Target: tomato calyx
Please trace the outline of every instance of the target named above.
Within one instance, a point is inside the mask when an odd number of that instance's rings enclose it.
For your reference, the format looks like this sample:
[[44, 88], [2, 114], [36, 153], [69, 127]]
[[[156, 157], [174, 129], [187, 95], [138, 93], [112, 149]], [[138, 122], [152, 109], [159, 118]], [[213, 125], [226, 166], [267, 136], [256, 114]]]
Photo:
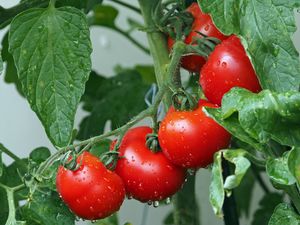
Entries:
[[161, 150], [159, 145], [158, 138], [158, 134], [156, 133], [151, 133], [146, 135], [146, 147], [152, 151], [154, 153], [159, 152]]
[[179, 111], [188, 111], [193, 110], [197, 107], [198, 103], [193, 95], [189, 93], [182, 88], [180, 88], [175, 91], [174, 92], [172, 96], [172, 104], [175, 109]]
[[187, 54], [184, 55], [196, 55], [204, 57], [207, 59], [209, 56], [214, 50], [217, 45], [221, 43], [221, 41], [217, 38], [208, 36], [198, 31], [194, 31], [197, 33], [202, 36], [197, 36], [193, 37], [191, 44], [187, 45], [186, 48]]
[[117, 162], [120, 157], [119, 156], [119, 152], [113, 149], [113, 150], [103, 153], [100, 158], [102, 162], [105, 166], [106, 168], [110, 170], [114, 170], [116, 166]]
[[65, 153], [62, 157], [60, 161], [62, 166], [67, 169], [73, 171], [75, 171], [80, 168], [80, 167], [82, 163], [81, 160], [78, 164], [77, 161], [77, 155], [75, 151], [69, 151]]
[[[161, 7], [158, 6], [156, 10], [155, 16], [157, 22], [156, 23], [157, 28], [162, 32], [167, 34], [175, 40], [181, 40], [191, 32], [192, 26], [194, 19], [193, 15], [189, 12], [185, 10], [182, 4], [178, 3], [173, 3], [169, 4], [165, 4], [161, 5]], [[161, 11], [163, 11], [164, 15], [162, 17], [161, 15]]]

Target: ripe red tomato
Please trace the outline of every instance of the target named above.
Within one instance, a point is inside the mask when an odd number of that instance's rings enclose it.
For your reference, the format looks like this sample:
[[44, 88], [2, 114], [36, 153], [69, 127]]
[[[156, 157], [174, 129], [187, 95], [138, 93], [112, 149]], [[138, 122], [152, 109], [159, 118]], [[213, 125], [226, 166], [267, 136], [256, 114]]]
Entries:
[[143, 202], [152, 201], [158, 201], [166, 198], [177, 192], [181, 187], [185, 179], [185, 170], [172, 164], [163, 154], [162, 152], [154, 153], [149, 150], [146, 146], [146, 135], [152, 133], [152, 129], [149, 127], [136, 127], [128, 131], [122, 141], [119, 150], [121, 158], [118, 160], [115, 172], [121, 177], [124, 182], [127, 194], [130, 196]]
[[[200, 32], [208, 36], [217, 38], [222, 41], [223, 40], [227, 38], [227, 36], [223, 35], [216, 27], [213, 22], [209, 14], [206, 14], [202, 12], [198, 4], [196, 3], [192, 3], [187, 9], [187, 11], [191, 13], [194, 18], [194, 21], [192, 25], [192, 30], [188, 36], [186, 37], [185, 42], [187, 44], [191, 44], [192, 40], [193, 42], [193, 37], [202, 37], [202, 35], [201, 35], [196, 32]], [[197, 55], [189, 55], [183, 57], [181, 63], [182, 67], [189, 71], [194, 72], [198, 72], [205, 63], [206, 61], [204, 57]], [[175, 41], [168, 37], [168, 46], [169, 50], [171, 50]]]
[[115, 173], [109, 170], [103, 165], [99, 159], [88, 152], [85, 152], [77, 158], [77, 163], [81, 163], [80, 168], [75, 171], [68, 170], [62, 166], [59, 167], [56, 180], [56, 184], [57, 190], [63, 200], [75, 214], [82, 218], [92, 220], [104, 218], [118, 211], [125, 197], [125, 190], [124, 185], [120, 177]]
[[175, 164], [187, 168], [195, 168], [204, 167], [213, 162], [213, 157], [214, 153], [223, 148], [225, 148], [229, 145], [230, 139], [230, 134], [202, 111], [203, 107], [207, 107], [216, 108], [216, 106], [204, 100], [200, 100], [197, 108], [192, 111], [177, 111], [173, 108], [170, 109], [160, 125], [158, 136], [159, 142], [163, 152], [170, 161]]
[[249, 90], [256, 93], [260, 91], [261, 89], [258, 79], [250, 61], [238, 37], [232, 34], [229, 38], [218, 45], [209, 57], [207, 63], [203, 67], [200, 74], [200, 83], [202, 87], [204, 93], [207, 99], [211, 102], [216, 104], [221, 105], [221, 101], [224, 94], [234, 87], [241, 87]]

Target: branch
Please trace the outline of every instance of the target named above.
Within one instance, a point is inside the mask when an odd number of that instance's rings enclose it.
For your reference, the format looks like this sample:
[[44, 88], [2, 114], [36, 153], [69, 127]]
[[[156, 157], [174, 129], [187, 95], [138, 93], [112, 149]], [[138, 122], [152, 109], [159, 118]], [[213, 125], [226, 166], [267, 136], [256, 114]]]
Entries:
[[123, 2], [119, 0], [109, 0], [123, 6], [134, 11], [139, 14], [141, 14], [141, 10], [140, 9], [125, 2]]

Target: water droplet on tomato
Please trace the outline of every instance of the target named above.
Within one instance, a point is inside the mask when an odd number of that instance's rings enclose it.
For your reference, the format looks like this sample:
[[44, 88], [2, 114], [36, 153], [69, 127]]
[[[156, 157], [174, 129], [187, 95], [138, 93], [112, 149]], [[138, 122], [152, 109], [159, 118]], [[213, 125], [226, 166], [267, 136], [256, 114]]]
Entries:
[[206, 25], [204, 28], [205, 31], [208, 31], [210, 27], [209, 25]]
[[90, 205], [89, 209], [92, 213], [93, 212], [95, 211], [92, 205], [91, 207]]
[[159, 201], [154, 201], [153, 205], [155, 208], [159, 207], [159, 203], [160, 205]]
[[221, 61], [219, 59], [217, 62], [218, 67], [221, 63]]
[[166, 204], [170, 204], [171, 202], [171, 198], [169, 197], [167, 197], [165, 201]]
[[221, 64], [223, 68], [226, 68], [227, 67], [227, 63], [226, 62], [222, 62], [222, 64]]

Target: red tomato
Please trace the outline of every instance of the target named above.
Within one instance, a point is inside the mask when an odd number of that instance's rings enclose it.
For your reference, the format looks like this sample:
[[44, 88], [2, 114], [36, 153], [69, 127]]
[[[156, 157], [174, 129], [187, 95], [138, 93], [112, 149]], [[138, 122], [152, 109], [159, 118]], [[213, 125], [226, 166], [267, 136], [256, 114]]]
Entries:
[[159, 142], [163, 152], [171, 162], [182, 167], [189, 168], [194, 168], [205, 167], [213, 161], [213, 156], [215, 152], [228, 146], [230, 141], [230, 134], [202, 111], [203, 107], [207, 107], [216, 108], [216, 106], [204, 100], [200, 100], [197, 108], [192, 111], [176, 111], [171, 107], [166, 116], [161, 123], [158, 134]]
[[123, 179], [128, 196], [130, 196], [143, 202], [152, 201], [158, 201], [166, 198], [177, 192], [183, 184], [185, 179], [185, 170], [174, 165], [164, 156], [162, 152], [154, 153], [149, 150], [145, 145], [146, 139], [146, 135], [152, 133], [152, 129], [149, 127], [137, 127], [129, 130], [126, 134], [123, 139], [119, 149], [120, 157], [125, 157], [119, 159], [115, 170], [118, 175]]
[[[208, 36], [217, 38], [222, 41], [223, 40], [227, 38], [227, 36], [223, 35], [216, 27], [213, 22], [209, 14], [206, 14], [202, 12], [198, 4], [196, 3], [192, 3], [187, 9], [187, 11], [191, 13], [194, 18], [194, 21], [192, 25], [192, 30], [188, 36], [186, 37], [185, 42], [187, 44], [191, 44], [192, 40], [193, 42], [193, 37], [202, 37], [202, 35], [201, 35], [196, 32], [200, 32]], [[205, 63], [206, 61], [204, 57], [197, 55], [187, 55], [189, 56], [184, 56], [181, 63], [182, 67], [189, 71], [194, 72], [198, 72]], [[169, 36], [168, 38], [168, 46], [169, 50], [172, 49], [174, 42]]]
[[221, 105], [221, 101], [224, 94], [234, 87], [241, 87], [249, 90], [256, 93], [260, 91], [261, 89], [259, 82], [251, 63], [238, 37], [232, 34], [229, 38], [218, 45], [209, 57], [207, 63], [203, 67], [200, 74], [200, 83], [203, 89], [204, 94], [209, 101], [216, 104]]
[[118, 211], [125, 197], [125, 190], [124, 185], [120, 177], [115, 173], [109, 170], [103, 165], [99, 159], [88, 152], [85, 152], [77, 158], [77, 162], [81, 164], [80, 168], [75, 171], [68, 170], [62, 166], [59, 167], [56, 180], [56, 184], [57, 190], [61, 196], [62, 199], [75, 214], [82, 218], [92, 220], [104, 218]]

